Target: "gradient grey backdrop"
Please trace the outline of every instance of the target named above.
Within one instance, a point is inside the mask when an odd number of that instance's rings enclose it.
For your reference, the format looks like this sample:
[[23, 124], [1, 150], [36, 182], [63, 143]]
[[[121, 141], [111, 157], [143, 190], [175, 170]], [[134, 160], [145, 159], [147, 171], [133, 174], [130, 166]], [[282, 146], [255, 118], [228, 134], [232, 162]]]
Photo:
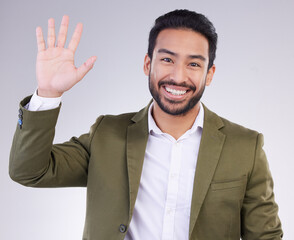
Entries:
[[63, 104], [57, 127], [55, 142], [61, 142], [88, 131], [90, 126], [100, 114], [136, 111], [145, 106], [150, 99], [146, 77], [142, 72], [143, 59], [146, 52], [148, 33], [156, 17], [175, 8], [186, 8], [204, 13], [214, 24], [219, 35], [219, 42], [216, 61], [216, 73], [211, 86], [205, 90], [203, 101], [210, 109], [233, 121], [264, 133], [265, 139], [265, 148], [275, 182], [276, 200], [281, 208], [279, 214], [282, 221], [286, 239], [294, 239], [293, 219], [294, 209], [293, 198], [294, 151], [293, 140], [294, 131], [293, 94], [294, 82], [293, 75], [294, 53], [294, 2], [290, 0], [208, 1], [173, 1], [169, 0], [129, 1], [110, 0], [106, 1], [56, 1], [11, 0], [6, 2], [0, 1], [0, 20], [1, 114], [0, 123], [1, 129], [0, 194], [0, 239], [7, 240], [76, 240], [81, 239], [85, 215], [85, 188], [39, 189], [26, 188], [13, 182], [8, 175], [8, 163], [10, 147], [17, 120], [19, 100], [32, 93], [36, 88], [35, 69], [36, 48], [35, 28], [38, 24], [47, 31], [47, 18], [54, 17], [58, 27], [63, 14], [68, 14], [70, 18], [70, 37], [77, 22], [84, 22], [84, 32], [76, 56], [76, 64], [80, 66], [90, 55], [97, 55], [98, 59], [94, 68], [82, 81], [63, 97]]

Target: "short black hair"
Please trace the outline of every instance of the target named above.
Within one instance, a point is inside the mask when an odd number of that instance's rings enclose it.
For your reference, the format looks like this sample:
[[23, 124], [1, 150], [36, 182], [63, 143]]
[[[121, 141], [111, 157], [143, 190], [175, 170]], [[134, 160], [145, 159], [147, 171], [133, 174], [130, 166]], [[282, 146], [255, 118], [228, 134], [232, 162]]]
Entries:
[[202, 14], [196, 13], [196, 12], [184, 9], [179, 10], [175, 10], [165, 14], [157, 18], [154, 25], [151, 30], [149, 34], [148, 56], [152, 59], [154, 49], [156, 44], [156, 40], [160, 32], [165, 29], [190, 29], [196, 32], [201, 34], [208, 40], [209, 46], [209, 59], [208, 70], [212, 66], [216, 56], [217, 40], [218, 37], [215, 28], [211, 22]]

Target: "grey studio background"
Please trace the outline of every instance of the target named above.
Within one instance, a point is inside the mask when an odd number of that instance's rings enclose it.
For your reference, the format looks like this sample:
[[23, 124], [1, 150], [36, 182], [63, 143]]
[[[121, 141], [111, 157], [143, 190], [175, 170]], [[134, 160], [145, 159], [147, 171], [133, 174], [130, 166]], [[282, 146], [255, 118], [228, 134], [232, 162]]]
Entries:
[[97, 55], [98, 59], [92, 71], [77, 85], [63, 96], [63, 104], [56, 131], [55, 142], [63, 142], [73, 136], [77, 136], [88, 131], [91, 125], [100, 114], [115, 114], [138, 110], [145, 106], [151, 99], [148, 88], [147, 79], [143, 73], [143, 59], [147, 49], [147, 40], [149, 31], [156, 17], [175, 8], [186, 8], [203, 13], [213, 22], [219, 35], [219, 42], [216, 61], [216, 73], [211, 86], [206, 89], [203, 99], [204, 104], [220, 115], [240, 124], [262, 132], [265, 137], [265, 149], [275, 183], [276, 200], [280, 207], [279, 214], [281, 218], [286, 239], [290, 240], [294, 238], [293, 219], [294, 210], [293, 197], [294, 150], [293, 143], [294, 125], [293, 96], [294, 80], [293, 76], [294, 54], [294, 1], [276, 0], [218, 1], [202, 1], [192, 0], [176, 1], [172, 0], [126, 1], [113, 0], [107, 1], [64, 1], [0, 0], [0, 24], [1, 112], [0, 124], [1, 128], [0, 194], [0, 240], [60, 240], [77, 240], [82, 238], [85, 215], [86, 188], [36, 189], [24, 187], [10, 180], [8, 173], [8, 164], [10, 148], [17, 121], [19, 100], [36, 90], [35, 68], [36, 50], [35, 29], [39, 24], [47, 33], [47, 18], [55, 17], [57, 30], [63, 14], [68, 14], [70, 18], [69, 38], [76, 24], [81, 21], [84, 25], [84, 32], [76, 54], [76, 66], [81, 65], [90, 55]]

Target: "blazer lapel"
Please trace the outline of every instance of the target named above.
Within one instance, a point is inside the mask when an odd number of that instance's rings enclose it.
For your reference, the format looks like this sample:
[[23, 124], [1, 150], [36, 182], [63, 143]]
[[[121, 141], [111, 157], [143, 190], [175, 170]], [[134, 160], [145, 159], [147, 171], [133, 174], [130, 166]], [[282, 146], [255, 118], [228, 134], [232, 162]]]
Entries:
[[135, 115], [131, 120], [135, 123], [130, 124], [127, 130], [127, 166], [128, 170], [129, 190], [129, 204], [130, 202], [129, 211], [129, 219], [133, 218], [132, 217], [133, 211], [139, 187], [142, 170], [144, 159], [146, 146], [148, 138], [148, 111], [149, 105], [143, 109]]
[[223, 122], [217, 115], [210, 111], [204, 106], [204, 123], [201, 141], [199, 151], [195, 175], [194, 180], [194, 185], [192, 199], [190, 219], [189, 234], [190, 238], [200, 210], [213, 177], [222, 149], [225, 139], [225, 135], [218, 130], [223, 127]]

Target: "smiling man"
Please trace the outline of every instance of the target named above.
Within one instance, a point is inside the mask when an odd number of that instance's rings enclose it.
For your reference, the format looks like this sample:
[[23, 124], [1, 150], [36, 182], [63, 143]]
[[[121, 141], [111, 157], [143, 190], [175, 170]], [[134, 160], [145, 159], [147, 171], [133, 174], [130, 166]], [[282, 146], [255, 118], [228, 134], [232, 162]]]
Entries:
[[144, 60], [144, 71], [149, 79], [149, 86], [153, 101], [146, 107], [137, 113], [129, 113], [116, 116], [105, 115], [99, 117], [88, 133], [61, 144], [52, 144], [54, 136], [55, 126], [60, 108], [61, 95], [75, 85], [93, 67], [96, 57], [91, 57], [79, 69], [74, 66], [74, 54], [81, 36], [82, 25], [78, 24], [68, 47], [64, 48], [68, 25], [68, 16], [63, 17], [57, 41], [56, 42], [54, 20], [49, 18], [47, 48], [40, 27], [36, 30], [38, 47], [37, 70], [38, 90], [31, 96], [24, 99], [20, 105], [18, 126], [15, 133], [10, 158], [10, 175], [12, 179], [26, 186], [37, 187], [58, 187], [87, 186], [87, 211], [83, 239], [88, 240], [104, 239], [192, 240], [241, 239], [281, 239], [283, 235], [273, 192], [273, 183], [266, 158], [262, 149], [263, 137], [260, 133], [240, 126], [220, 117], [206, 108], [200, 100], [206, 86], [210, 86], [215, 70], [214, 62], [217, 42], [217, 35], [212, 24], [204, 15], [186, 10], [175, 10], [158, 18], [150, 32], [148, 51]]

